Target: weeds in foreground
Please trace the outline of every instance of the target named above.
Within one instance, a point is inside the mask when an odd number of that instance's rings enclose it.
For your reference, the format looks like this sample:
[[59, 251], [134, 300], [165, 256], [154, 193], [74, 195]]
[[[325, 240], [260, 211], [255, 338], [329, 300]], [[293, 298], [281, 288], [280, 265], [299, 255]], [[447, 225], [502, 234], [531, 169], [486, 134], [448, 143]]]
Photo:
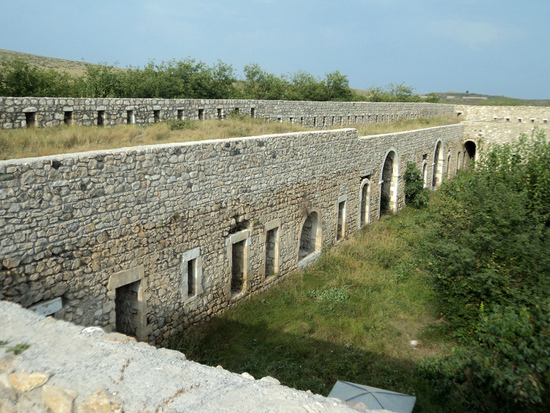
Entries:
[[[18, 355], [20, 354], [24, 351], [28, 349], [30, 346], [29, 344], [25, 343], [19, 343], [21, 344], [16, 344], [16, 345], [7, 349], [6, 348], [6, 353], [10, 353], [11, 351], [14, 355]], [[0, 345], [5, 345], [7, 344], [7, 340], [6, 342], [1, 342], [5, 344], [1, 344], [0, 342]]]

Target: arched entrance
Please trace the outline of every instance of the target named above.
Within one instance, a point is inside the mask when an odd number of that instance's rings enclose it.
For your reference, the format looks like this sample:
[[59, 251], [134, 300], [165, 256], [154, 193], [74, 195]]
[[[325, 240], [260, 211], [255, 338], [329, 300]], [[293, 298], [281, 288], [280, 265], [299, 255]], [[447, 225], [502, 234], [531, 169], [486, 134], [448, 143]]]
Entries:
[[397, 212], [398, 180], [398, 161], [396, 151], [390, 150], [387, 155], [383, 167], [381, 177], [380, 202], [379, 215], [381, 215], [390, 212]]
[[440, 186], [442, 180], [443, 166], [443, 158], [441, 155], [441, 141], [438, 141], [434, 153], [433, 173], [432, 176], [432, 189]]
[[476, 152], [476, 146], [475, 142], [471, 141], [468, 141], [464, 143], [465, 153], [464, 155], [466, 167], [470, 162], [475, 160]]
[[371, 183], [369, 179], [365, 179], [362, 184], [360, 195], [360, 228], [369, 223], [370, 221], [370, 209], [371, 187]]

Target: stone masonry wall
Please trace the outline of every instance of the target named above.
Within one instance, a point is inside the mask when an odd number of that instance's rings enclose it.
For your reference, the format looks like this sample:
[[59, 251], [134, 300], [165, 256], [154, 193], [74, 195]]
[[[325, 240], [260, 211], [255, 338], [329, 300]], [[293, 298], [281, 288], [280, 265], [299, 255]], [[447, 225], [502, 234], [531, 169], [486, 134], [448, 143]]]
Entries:
[[329, 102], [275, 101], [242, 100], [190, 99], [136, 99], [90, 98], [26, 98], [0, 97], [0, 130], [30, 126], [55, 126], [67, 123], [73, 123], [88, 126], [101, 124], [107, 126], [130, 123], [143, 124], [166, 120], [188, 119], [192, 120], [207, 119], [222, 119], [234, 110], [244, 115], [271, 121], [287, 121], [311, 127], [323, 128], [338, 125], [348, 126], [405, 119], [428, 118], [454, 114], [452, 105], [420, 103]]
[[[116, 309], [117, 297], [125, 293], [131, 283], [138, 300], [130, 310], [138, 339], [151, 342], [160, 342], [175, 330], [204, 320], [252, 294], [265, 290], [318, 256], [321, 246], [328, 247], [337, 242], [339, 203], [345, 202], [344, 236], [359, 229], [362, 185], [371, 184], [368, 222], [378, 218], [383, 164], [390, 154], [395, 158], [396, 208], [404, 204], [402, 175], [409, 160], [427, 169], [427, 186], [431, 186], [436, 144], [441, 146], [438, 167], [452, 175], [458, 167], [456, 153], [462, 151], [463, 125], [453, 125], [408, 132], [362, 137], [353, 129], [299, 133], [107, 150], [0, 162], [0, 300], [14, 301], [25, 307], [43, 306], [58, 298], [60, 308], [55, 310], [55, 317], [86, 326], [96, 325], [115, 331], [118, 313], [128, 315], [128, 309]], [[313, 211], [318, 217], [317, 250], [299, 262], [298, 255], [302, 225]], [[265, 274], [266, 232], [277, 227], [277, 274]], [[231, 291], [232, 265], [244, 266], [242, 291]], [[233, 254], [232, 249], [237, 242], [243, 253]]]
[[481, 141], [488, 143], [500, 144], [510, 142], [516, 139], [522, 134], [531, 135], [535, 129], [541, 130], [545, 132], [547, 136], [550, 136], [550, 107], [506, 106], [468, 106], [464, 105], [455, 107], [455, 111], [460, 118], [464, 120], [465, 133], [464, 140], [466, 141], [470, 140], [477, 144]]

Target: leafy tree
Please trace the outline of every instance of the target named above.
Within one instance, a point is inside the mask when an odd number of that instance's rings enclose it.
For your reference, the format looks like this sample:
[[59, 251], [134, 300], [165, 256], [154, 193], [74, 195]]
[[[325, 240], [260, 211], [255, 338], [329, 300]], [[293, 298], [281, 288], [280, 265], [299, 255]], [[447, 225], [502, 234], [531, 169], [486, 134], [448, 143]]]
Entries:
[[244, 89], [244, 98], [264, 100], [274, 100], [283, 99], [285, 90], [288, 86], [288, 82], [282, 77], [278, 77], [273, 74], [269, 73], [264, 70], [257, 64], [251, 64], [244, 67], [245, 80]]

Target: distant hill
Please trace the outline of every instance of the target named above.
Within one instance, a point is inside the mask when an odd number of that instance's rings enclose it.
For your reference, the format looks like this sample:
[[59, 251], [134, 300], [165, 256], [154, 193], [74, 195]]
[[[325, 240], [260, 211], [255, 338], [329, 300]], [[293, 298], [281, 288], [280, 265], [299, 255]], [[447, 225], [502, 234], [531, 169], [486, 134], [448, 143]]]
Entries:
[[441, 103], [457, 104], [476, 105], [501, 106], [550, 106], [550, 99], [540, 100], [536, 100], [520, 99], [503, 96], [488, 95], [472, 93], [460, 93], [449, 91], [450, 92], [437, 93]]
[[9, 60], [19, 58], [27, 62], [32, 65], [45, 69], [53, 69], [60, 72], [64, 71], [71, 75], [79, 76], [85, 73], [86, 69], [86, 65], [91, 63], [47, 57], [24, 53], [0, 49], [0, 61]]

